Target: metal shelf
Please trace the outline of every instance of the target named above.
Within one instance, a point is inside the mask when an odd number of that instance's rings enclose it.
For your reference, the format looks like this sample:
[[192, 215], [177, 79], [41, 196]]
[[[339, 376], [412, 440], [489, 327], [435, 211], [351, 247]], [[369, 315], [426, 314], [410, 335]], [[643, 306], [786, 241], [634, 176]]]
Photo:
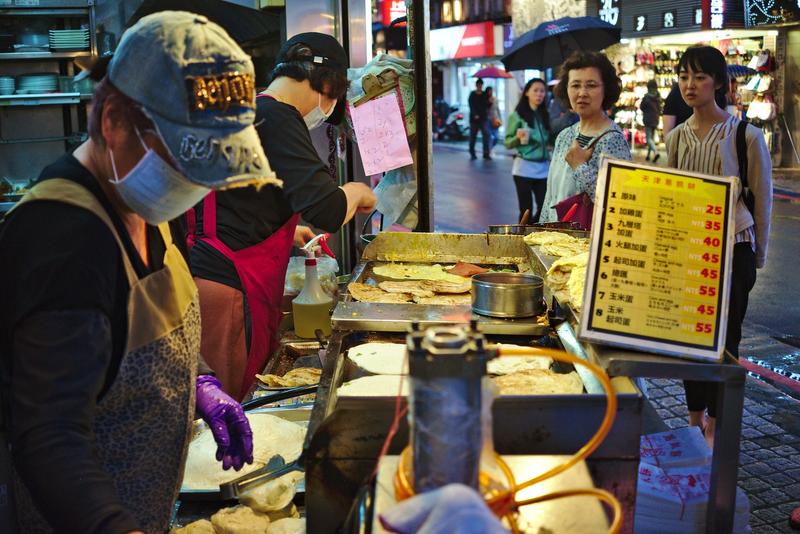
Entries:
[[88, 57], [92, 55], [91, 50], [83, 50], [79, 51], [59, 52], [30, 52], [20, 53], [4, 52], [0, 53], [0, 60], [46, 60], [50, 59], [54, 60], [63, 59], [71, 59], [79, 57]]
[[0, 96], [0, 107], [15, 106], [33, 106], [52, 105], [75, 104], [80, 102], [82, 95], [76, 92], [74, 93], [58, 93], [11, 95]]

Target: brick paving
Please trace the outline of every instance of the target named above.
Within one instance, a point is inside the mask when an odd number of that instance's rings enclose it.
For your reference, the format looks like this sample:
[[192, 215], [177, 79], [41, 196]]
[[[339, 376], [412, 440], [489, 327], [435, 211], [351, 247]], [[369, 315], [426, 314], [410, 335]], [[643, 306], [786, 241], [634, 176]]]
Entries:
[[[746, 383], [739, 471], [739, 485], [748, 496], [751, 506], [751, 516], [750, 525], [754, 534], [791, 533], [787, 520], [792, 510], [800, 505], [800, 401], [789, 396], [757, 378], [748, 377]], [[663, 379], [648, 379], [648, 399], [664, 422], [670, 428], [686, 427], [688, 417], [682, 385], [679, 380]]]

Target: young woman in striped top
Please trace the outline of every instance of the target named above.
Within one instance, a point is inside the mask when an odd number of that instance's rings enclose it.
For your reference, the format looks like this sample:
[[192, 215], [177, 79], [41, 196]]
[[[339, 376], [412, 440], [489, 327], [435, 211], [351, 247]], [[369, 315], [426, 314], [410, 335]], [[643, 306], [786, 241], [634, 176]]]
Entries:
[[[715, 48], [707, 46], [692, 46], [683, 53], [677, 68], [681, 96], [693, 110], [693, 115], [667, 135], [666, 142], [669, 166], [678, 169], [722, 176], [741, 176], [737, 151], [737, 131], [740, 121], [718, 106], [715, 100], [715, 92], [724, 97], [729, 87], [726, 61], [721, 52]], [[735, 231], [726, 341], [725, 348], [737, 358], [742, 326], [748, 303], [748, 295], [756, 280], [756, 269], [764, 266], [766, 261], [772, 204], [772, 171], [770, 154], [761, 131], [752, 125], [747, 125], [745, 135], [747, 154], [747, 180], [755, 202], [750, 210], [740, 195], [735, 208]], [[716, 413], [717, 383], [686, 381], [685, 386], [690, 425], [701, 427], [709, 444], [713, 447]]]

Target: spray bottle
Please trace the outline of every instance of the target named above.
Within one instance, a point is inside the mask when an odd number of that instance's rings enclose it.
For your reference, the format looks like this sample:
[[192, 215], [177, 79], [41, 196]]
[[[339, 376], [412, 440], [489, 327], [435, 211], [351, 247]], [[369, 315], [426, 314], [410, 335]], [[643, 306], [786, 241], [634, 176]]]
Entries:
[[295, 333], [300, 338], [316, 338], [315, 330], [321, 330], [324, 336], [329, 336], [331, 332], [330, 312], [333, 305], [333, 299], [322, 288], [320, 284], [317, 269], [316, 251], [320, 249], [330, 256], [335, 257], [325, 242], [329, 234], [321, 234], [316, 236], [301, 249], [305, 255], [305, 277], [303, 289], [300, 293], [292, 302]]

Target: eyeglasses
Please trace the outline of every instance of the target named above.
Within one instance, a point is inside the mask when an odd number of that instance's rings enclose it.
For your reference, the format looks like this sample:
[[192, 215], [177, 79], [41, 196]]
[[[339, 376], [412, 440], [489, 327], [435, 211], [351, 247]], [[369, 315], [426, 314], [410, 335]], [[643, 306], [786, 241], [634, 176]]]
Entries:
[[592, 92], [598, 90], [604, 84], [591, 81], [584, 84], [577, 82], [568, 84], [568, 90], [575, 92], [579, 92], [581, 89], [585, 89], [588, 92]]

